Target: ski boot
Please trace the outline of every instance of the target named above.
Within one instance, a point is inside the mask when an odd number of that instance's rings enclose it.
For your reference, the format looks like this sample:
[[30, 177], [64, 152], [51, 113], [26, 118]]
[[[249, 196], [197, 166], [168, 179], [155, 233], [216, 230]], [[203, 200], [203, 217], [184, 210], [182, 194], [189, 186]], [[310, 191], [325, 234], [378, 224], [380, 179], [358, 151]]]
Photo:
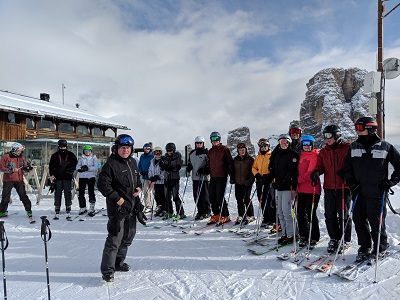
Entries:
[[328, 244], [327, 251], [328, 253], [332, 253], [336, 252], [338, 245], [338, 240], [335, 239], [331, 239]]
[[369, 258], [371, 250], [371, 248], [362, 247], [362, 245], [358, 250], [358, 251], [355, 262], [360, 262]]

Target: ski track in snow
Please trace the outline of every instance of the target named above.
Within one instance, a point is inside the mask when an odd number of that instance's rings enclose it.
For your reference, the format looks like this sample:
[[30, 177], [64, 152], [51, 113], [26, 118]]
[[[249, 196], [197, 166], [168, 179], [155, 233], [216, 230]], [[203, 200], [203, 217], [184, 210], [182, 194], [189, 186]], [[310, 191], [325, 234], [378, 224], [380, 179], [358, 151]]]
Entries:
[[[183, 234], [181, 228], [168, 225], [158, 229], [137, 224], [137, 234], [129, 250], [126, 262], [132, 266], [132, 272], [116, 272], [113, 284], [106, 284], [101, 279], [99, 267], [106, 234], [107, 217], [97, 215], [93, 218], [85, 217], [82, 223], [77, 219], [67, 222], [63, 210], [58, 221], [52, 219], [53, 213], [52, 199], [43, 199], [40, 205], [34, 205], [36, 198], [30, 195], [36, 224], [30, 224], [17, 197], [9, 207], [9, 213], [18, 211], [18, 214], [5, 219], [4, 225], [9, 241], [9, 247], [5, 252], [8, 299], [47, 299], [46, 268], [44, 256], [44, 243], [40, 236], [41, 215], [47, 215], [52, 233], [52, 239], [47, 242], [51, 295], [52, 299], [87, 299], [92, 300], [121, 299], [152, 299], [156, 300], [185, 299], [327, 299], [400, 299], [400, 260], [391, 257], [378, 268], [378, 283], [374, 284], [374, 267], [355, 281], [348, 281], [316, 271], [310, 271], [303, 268], [304, 262], [298, 267], [287, 261], [277, 260], [276, 254], [288, 251], [288, 247], [259, 256], [248, 253], [247, 248], [265, 250], [264, 246], [245, 243], [242, 236], [231, 232], [216, 232], [213, 226], [205, 229], [207, 233], [198, 236], [194, 234]], [[400, 241], [399, 217], [388, 211], [387, 222], [387, 231], [391, 245], [397, 245]], [[353, 247], [335, 263], [336, 269], [353, 261], [357, 250], [355, 233], [353, 229]], [[185, 196], [185, 209], [188, 213], [190, 222], [194, 207], [190, 179]], [[314, 250], [307, 263], [322, 254], [326, 247], [327, 240]], [[323, 214], [323, 207], [320, 203], [318, 211], [322, 236], [326, 233]], [[229, 205], [232, 219], [237, 213], [233, 190]], [[97, 208], [105, 207], [105, 198], [97, 194]], [[167, 223], [154, 216], [151, 224], [163, 226]], [[400, 207], [397, 194], [390, 198], [394, 207]], [[79, 210], [76, 197], [73, 202], [73, 215]], [[189, 229], [195, 229], [204, 225], [206, 221], [197, 222]], [[181, 194], [186, 180], [181, 180]], [[254, 203], [256, 213], [259, 204]]]

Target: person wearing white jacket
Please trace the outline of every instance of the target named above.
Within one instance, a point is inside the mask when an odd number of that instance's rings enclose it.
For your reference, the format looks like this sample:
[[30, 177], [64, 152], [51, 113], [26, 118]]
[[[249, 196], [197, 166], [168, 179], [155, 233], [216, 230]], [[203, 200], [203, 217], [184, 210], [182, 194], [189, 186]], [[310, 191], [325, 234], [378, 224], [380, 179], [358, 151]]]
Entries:
[[155, 216], [164, 216], [167, 210], [167, 206], [165, 202], [164, 187], [165, 171], [161, 170], [159, 162], [160, 162], [162, 153], [162, 149], [159, 147], [155, 147], [153, 151], [155, 157], [151, 160], [148, 172], [149, 180], [153, 185], [154, 191], [154, 195], [157, 206], [157, 210], [156, 211]]
[[[79, 179], [79, 192], [78, 197], [80, 210], [79, 211], [79, 215], [83, 214], [87, 212], [89, 215], [94, 213], [95, 209], [95, 205], [96, 199], [94, 191], [95, 181], [96, 174], [98, 169], [98, 160], [96, 155], [92, 154], [92, 147], [89, 145], [85, 145], [83, 148], [83, 155], [79, 159], [77, 164], [76, 169], [80, 174]], [[90, 207], [88, 212], [86, 206], [86, 202], [85, 195], [86, 185], [88, 186], [88, 190]]]

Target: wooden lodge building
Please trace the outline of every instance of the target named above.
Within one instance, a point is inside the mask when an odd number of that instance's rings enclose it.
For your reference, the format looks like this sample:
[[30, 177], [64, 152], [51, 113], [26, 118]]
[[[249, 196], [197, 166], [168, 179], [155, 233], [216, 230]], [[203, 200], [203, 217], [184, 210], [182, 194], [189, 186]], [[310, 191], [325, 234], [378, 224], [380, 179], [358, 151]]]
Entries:
[[98, 158], [102, 166], [110, 153], [110, 146], [117, 135], [117, 129], [130, 130], [125, 126], [114, 122], [106, 118], [91, 113], [77, 107], [71, 107], [63, 104], [50, 102], [50, 95], [46, 94], [40, 94], [40, 98], [31, 97], [0, 90], [0, 156], [10, 151], [11, 144], [18, 141], [26, 147], [24, 153], [25, 158], [28, 162], [37, 167], [39, 178], [43, 166], [48, 164], [50, 160], [51, 154], [57, 151], [57, 143], [59, 139], [66, 139], [68, 142], [68, 150], [74, 152], [78, 159], [82, 154], [82, 147], [87, 144], [92, 146], [93, 152]]

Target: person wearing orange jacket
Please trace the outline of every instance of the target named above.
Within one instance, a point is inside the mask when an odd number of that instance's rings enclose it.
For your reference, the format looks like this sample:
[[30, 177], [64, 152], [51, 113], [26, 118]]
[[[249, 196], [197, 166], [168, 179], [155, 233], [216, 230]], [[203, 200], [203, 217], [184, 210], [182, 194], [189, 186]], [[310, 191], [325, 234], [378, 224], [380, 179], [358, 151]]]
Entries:
[[275, 207], [274, 198], [271, 192], [270, 185], [271, 185], [270, 172], [268, 168], [270, 160], [271, 155], [270, 144], [266, 138], [262, 138], [258, 140], [259, 152], [254, 161], [252, 168], [252, 172], [256, 179], [257, 196], [261, 205], [261, 209], [264, 211], [261, 227], [271, 228], [275, 222], [276, 216], [276, 211]]
[[[324, 184], [323, 182], [324, 193], [325, 223], [330, 239], [327, 250], [328, 252], [332, 253], [336, 251], [343, 232], [343, 225], [347, 223], [351, 201], [351, 197], [350, 190], [344, 179], [345, 174], [344, 169], [345, 159], [351, 143], [343, 142], [341, 129], [336, 125], [329, 125], [324, 128], [323, 133], [326, 143], [325, 147], [320, 150], [319, 156], [315, 170], [311, 174], [311, 180], [316, 184], [319, 180], [319, 176], [324, 174]], [[344, 233], [344, 242], [343, 247], [348, 247], [351, 240], [351, 223], [349, 222]], [[343, 250], [339, 249], [340, 253]]]
[[[316, 214], [321, 192], [321, 185], [319, 181], [315, 186], [310, 177], [311, 173], [315, 170], [319, 154], [317, 149], [314, 148], [314, 144], [315, 140], [313, 136], [309, 135], [303, 135], [300, 142], [302, 149], [298, 165], [297, 206], [297, 217], [300, 237], [299, 246], [302, 247], [309, 245], [313, 249], [320, 238], [319, 220]], [[310, 230], [311, 225], [311, 236], [309, 236]]]

